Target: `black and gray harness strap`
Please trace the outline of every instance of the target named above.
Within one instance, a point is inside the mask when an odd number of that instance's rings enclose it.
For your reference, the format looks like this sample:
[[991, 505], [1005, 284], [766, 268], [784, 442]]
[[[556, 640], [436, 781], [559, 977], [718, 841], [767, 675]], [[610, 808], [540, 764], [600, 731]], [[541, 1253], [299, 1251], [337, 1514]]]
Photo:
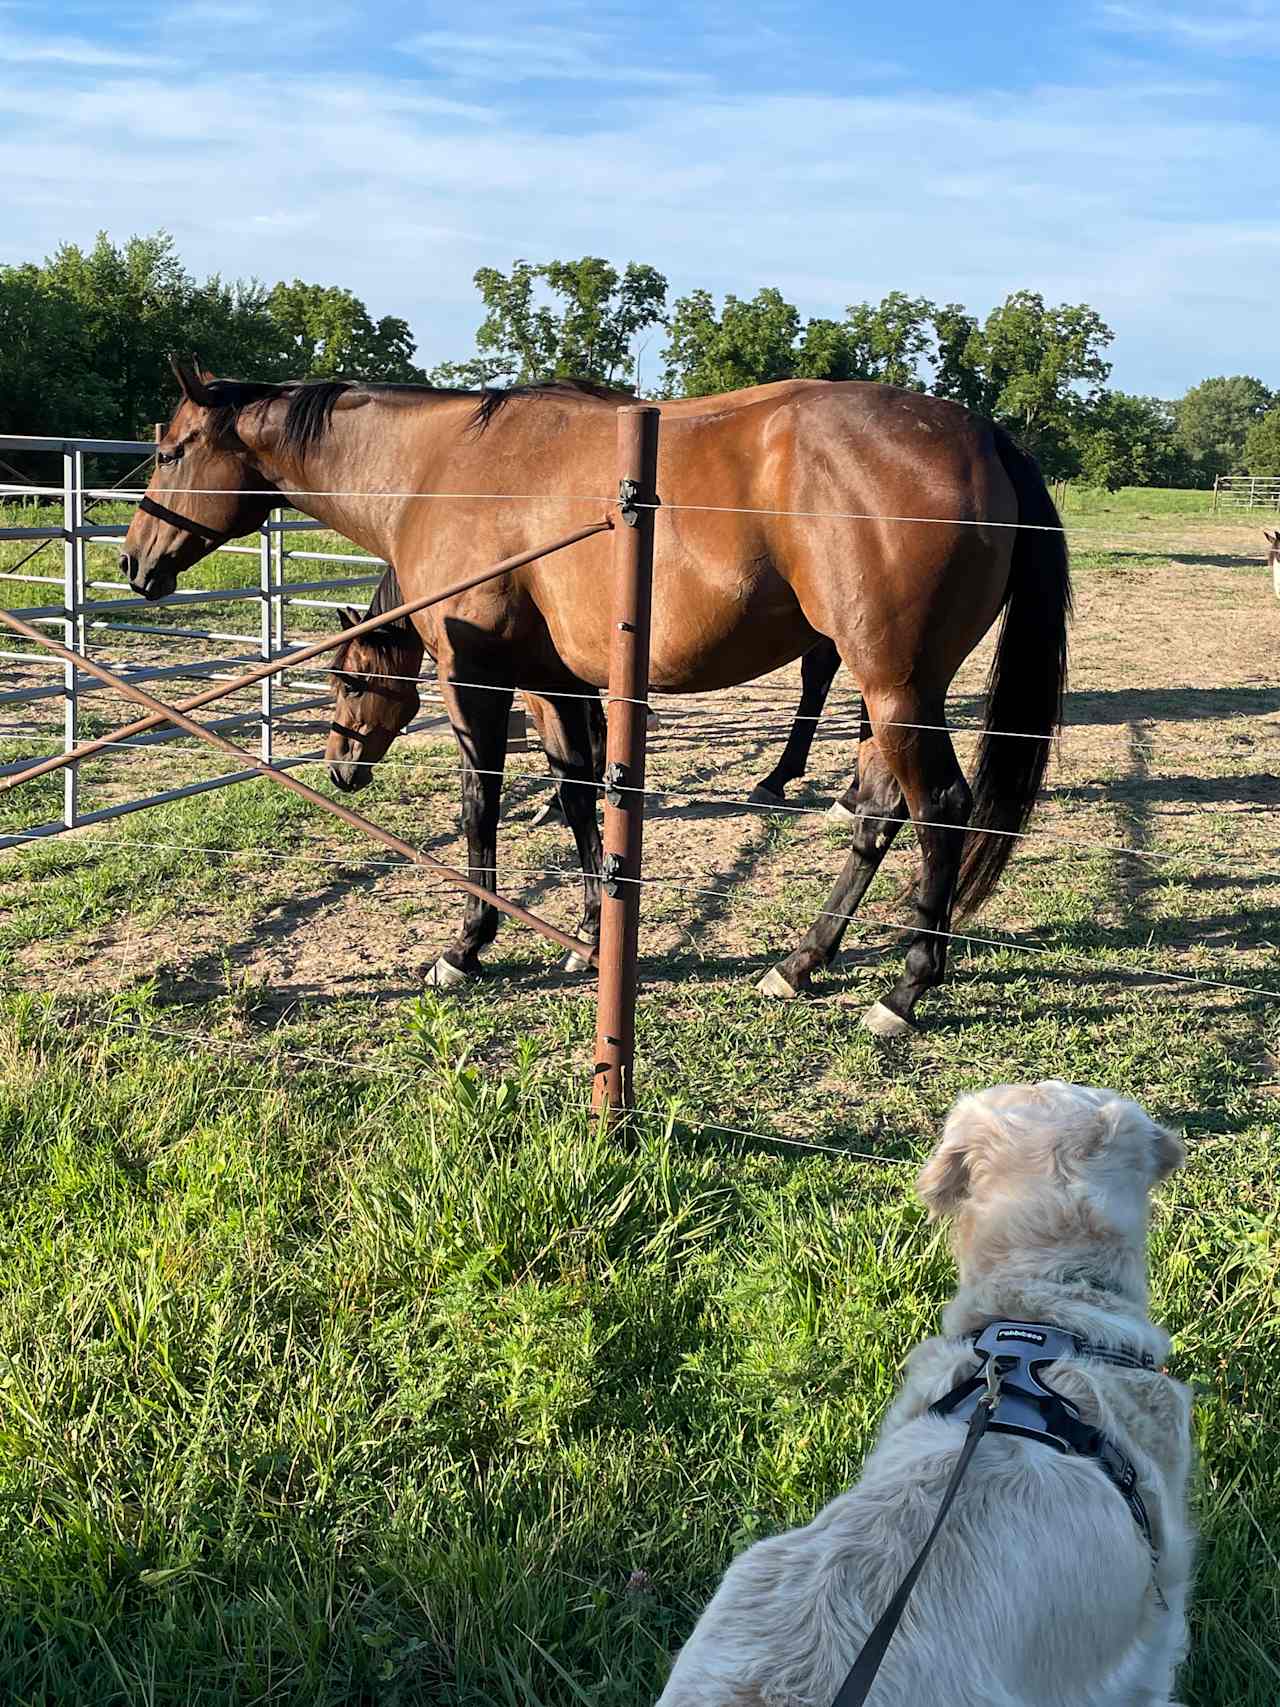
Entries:
[[912, 1591], [949, 1510], [978, 1443], [987, 1430], [1039, 1440], [1058, 1451], [1093, 1458], [1123, 1498], [1154, 1559], [1155, 1553], [1149, 1516], [1137, 1488], [1135, 1466], [1101, 1431], [1086, 1424], [1072, 1404], [1042, 1381], [1041, 1369], [1060, 1358], [1085, 1356], [1127, 1368], [1154, 1368], [1154, 1358], [1092, 1345], [1082, 1337], [1046, 1324], [996, 1321], [974, 1336], [974, 1350], [980, 1361], [978, 1371], [929, 1408], [929, 1415], [968, 1423], [968, 1431], [930, 1533], [907, 1574], [863, 1646], [832, 1707], [863, 1707]]
[[999, 1364], [993, 1360], [990, 1366], [994, 1379], [982, 1381], [986, 1390], [975, 1407], [964, 1443], [941, 1501], [932, 1529], [910, 1569], [867, 1639], [835, 1699], [832, 1707], [862, 1707], [905, 1609], [911, 1593], [947, 1516], [978, 1443], [990, 1424], [999, 1389]]

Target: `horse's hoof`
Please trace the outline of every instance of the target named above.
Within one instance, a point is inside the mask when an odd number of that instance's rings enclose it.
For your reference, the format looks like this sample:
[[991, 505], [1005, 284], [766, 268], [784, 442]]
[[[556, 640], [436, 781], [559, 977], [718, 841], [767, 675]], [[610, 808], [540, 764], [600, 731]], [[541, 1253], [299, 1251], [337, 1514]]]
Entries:
[[562, 970], [566, 973], [579, 973], [593, 969], [590, 960], [576, 951], [570, 951], [563, 963]]
[[447, 989], [467, 982], [469, 976], [466, 972], [455, 966], [442, 955], [428, 972], [425, 982], [428, 988]]
[[754, 787], [747, 798], [749, 803], [776, 807], [784, 804], [784, 797], [761, 784]]
[[841, 801], [837, 800], [831, 805], [826, 814], [828, 820], [841, 823], [852, 823], [857, 821], [857, 814], [851, 810]]
[[876, 1001], [863, 1015], [861, 1025], [874, 1035], [881, 1038], [891, 1038], [909, 1035], [916, 1029], [911, 1022], [895, 1012], [882, 1002]]
[[796, 999], [800, 991], [791, 985], [778, 968], [774, 967], [759, 981], [756, 987], [757, 993], [768, 998], [785, 999]]
[[565, 822], [563, 811], [557, 799], [553, 798], [544, 803], [531, 820], [531, 827], [540, 827], [552, 823], [561, 823]]

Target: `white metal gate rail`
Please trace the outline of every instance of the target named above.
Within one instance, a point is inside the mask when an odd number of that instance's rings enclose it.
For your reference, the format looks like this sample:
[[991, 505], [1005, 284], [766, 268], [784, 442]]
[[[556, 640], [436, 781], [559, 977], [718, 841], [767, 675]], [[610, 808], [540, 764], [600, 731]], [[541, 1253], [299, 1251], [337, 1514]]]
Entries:
[[1214, 485], [1214, 511], [1218, 510], [1220, 506], [1231, 507], [1276, 509], [1280, 512], [1280, 476], [1225, 475], [1216, 477]]
[[[61, 577], [0, 571], [0, 581], [59, 588], [62, 601], [42, 607], [16, 607], [14, 613], [31, 623], [61, 626], [64, 645], [82, 654], [101, 631], [146, 635], [160, 641], [184, 638], [242, 647], [240, 654], [167, 665], [111, 665], [126, 680], [137, 683], [177, 677], [226, 678], [261, 660], [279, 659], [293, 649], [285, 636], [286, 607], [338, 610], [343, 602], [336, 593], [375, 586], [386, 563], [365, 553], [289, 550], [284, 536], [298, 532], [326, 531], [321, 523], [274, 511], [263, 525], [257, 544], [239, 543], [220, 547], [220, 553], [254, 557], [258, 565], [257, 584], [229, 588], [180, 590], [161, 602], [168, 609], [256, 599], [261, 607], [257, 641], [250, 635], [117, 619], [123, 614], [154, 607], [120, 580], [90, 578], [87, 548], [117, 543], [128, 528], [86, 519], [84, 464], [87, 455], [145, 457], [155, 448], [147, 442], [0, 435], [0, 456], [22, 451], [60, 454], [63, 463], [62, 526], [0, 526], [0, 540], [62, 541], [63, 569]], [[101, 821], [252, 778], [256, 773], [244, 770], [132, 798], [88, 813], [80, 811], [78, 764], [63, 770], [63, 811], [60, 819], [0, 835], [0, 848]], [[257, 722], [261, 757], [285, 769], [310, 761], [306, 758], [275, 758], [275, 735], [289, 728], [289, 719], [329, 704], [321, 683], [293, 684], [313, 696], [281, 704], [274, 676], [260, 683], [258, 708], [217, 719], [209, 727], [227, 731]], [[77, 744], [82, 701], [104, 687], [66, 664], [59, 683], [45, 687], [0, 688], [0, 710], [61, 698], [64, 751]], [[285, 579], [291, 560], [370, 571], [294, 582]], [[123, 751], [187, 738], [172, 728], [137, 737]], [[30, 665], [40, 662], [32, 654], [0, 650], [0, 661]], [[0, 775], [12, 774], [32, 762], [28, 756], [0, 766]], [[26, 487], [0, 484], [0, 498], [21, 498]], [[440, 723], [439, 714], [422, 716], [409, 727], [412, 731]]]

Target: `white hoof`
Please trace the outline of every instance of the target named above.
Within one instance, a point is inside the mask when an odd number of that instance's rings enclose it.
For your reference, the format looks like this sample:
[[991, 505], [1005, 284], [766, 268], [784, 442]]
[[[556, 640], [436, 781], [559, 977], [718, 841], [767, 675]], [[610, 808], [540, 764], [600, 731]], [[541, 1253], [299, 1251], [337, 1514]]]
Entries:
[[537, 811], [531, 820], [531, 827], [539, 827], [551, 823], [564, 823], [564, 815], [558, 799], [552, 797]]
[[758, 983], [756, 987], [757, 993], [769, 998], [786, 999], [795, 999], [800, 993], [785, 978], [777, 967], [770, 970]]
[[916, 1028], [908, 1021], [877, 1000], [863, 1015], [861, 1025], [875, 1036], [883, 1038], [899, 1037], [911, 1034]]
[[783, 796], [761, 785], [756, 785], [748, 796], [748, 803], [770, 806], [780, 806], [784, 804]]
[[467, 982], [468, 974], [456, 967], [442, 956], [433, 966], [428, 973], [425, 981], [428, 988], [446, 989]]
[[827, 820], [843, 823], [857, 822], [857, 814], [844, 805], [842, 801], [837, 800], [831, 805], [826, 814]]
[[591, 970], [591, 961], [575, 951], [571, 951], [563, 963], [563, 971], [567, 973], [579, 973]]

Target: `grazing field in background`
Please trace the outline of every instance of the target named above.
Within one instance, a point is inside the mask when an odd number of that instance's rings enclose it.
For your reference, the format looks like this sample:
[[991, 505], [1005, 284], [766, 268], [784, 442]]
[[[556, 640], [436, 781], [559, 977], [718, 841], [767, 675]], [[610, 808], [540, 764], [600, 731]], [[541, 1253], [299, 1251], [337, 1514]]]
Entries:
[[[716, 697], [670, 702], [653, 737], [638, 1059], [642, 1120], [606, 1139], [585, 1113], [594, 1013], [589, 985], [561, 975], [548, 944], [504, 925], [483, 981], [447, 999], [420, 995], [422, 975], [452, 927], [455, 898], [264, 784], [210, 794], [0, 858], [0, 1252], [0, 1695], [21, 1704], [635, 1705], [657, 1694], [668, 1659], [733, 1553], [752, 1538], [804, 1520], [855, 1476], [908, 1346], [933, 1328], [954, 1271], [909, 1188], [954, 1096], [994, 1081], [1056, 1075], [1124, 1090], [1188, 1133], [1190, 1162], [1161, 1194], [1152, 1234], [1153, 1312], [1175, 1333], [1174, 1371], [1197, 1387], [1199, 1570], [1184, 1699], [1193, 1707], [1270, 1707], [1280, 1693], [1280, 1221], [1280, 1004], [1253, 991], [1280, 991], [1278, 608], [1261, 562], [1259, 522], [1211, 516], [1204, 493], [1068, 493], [1079, 606], [1067, 733], [1030, 840], [909, 1041], [878, 1044], [856, 1022], [887, 979], [909, 850], [896, 851], [839, 963], [797, 1004], [762, 1004], [750, 986], [806, 925], [840, 859], [840, 833], [818, 816], [851, 763], [852, 695], [839, 677], [794, 816], [736, 807], [786, 734], [798, 672]], [[501, 851], [507, 888], [563, 923], [577, 918], [575, 863], [564, 832], [529, 828], [547, 773], [537, 752], [514, 756]], [[425, 738], [397, 749], [360, 805], [446, 859], [458, 856], [456, 762], [449, 744]], [[94, 762], [86, 793], [136, 792], [131, 765], [174, 776], [212, 775], [218, 761], [183, 745]], [[976, 717], [985, 651], [956, 685], [956, 722]], [[6, 828], [38, 813], [13, 794], [0, 799]], [[239, 581], [248, 559], [195, 572]], [[1157, 970], [1242, 988], [1160, 981]], [[6, 758], [24, 743], [5, 713]]]

